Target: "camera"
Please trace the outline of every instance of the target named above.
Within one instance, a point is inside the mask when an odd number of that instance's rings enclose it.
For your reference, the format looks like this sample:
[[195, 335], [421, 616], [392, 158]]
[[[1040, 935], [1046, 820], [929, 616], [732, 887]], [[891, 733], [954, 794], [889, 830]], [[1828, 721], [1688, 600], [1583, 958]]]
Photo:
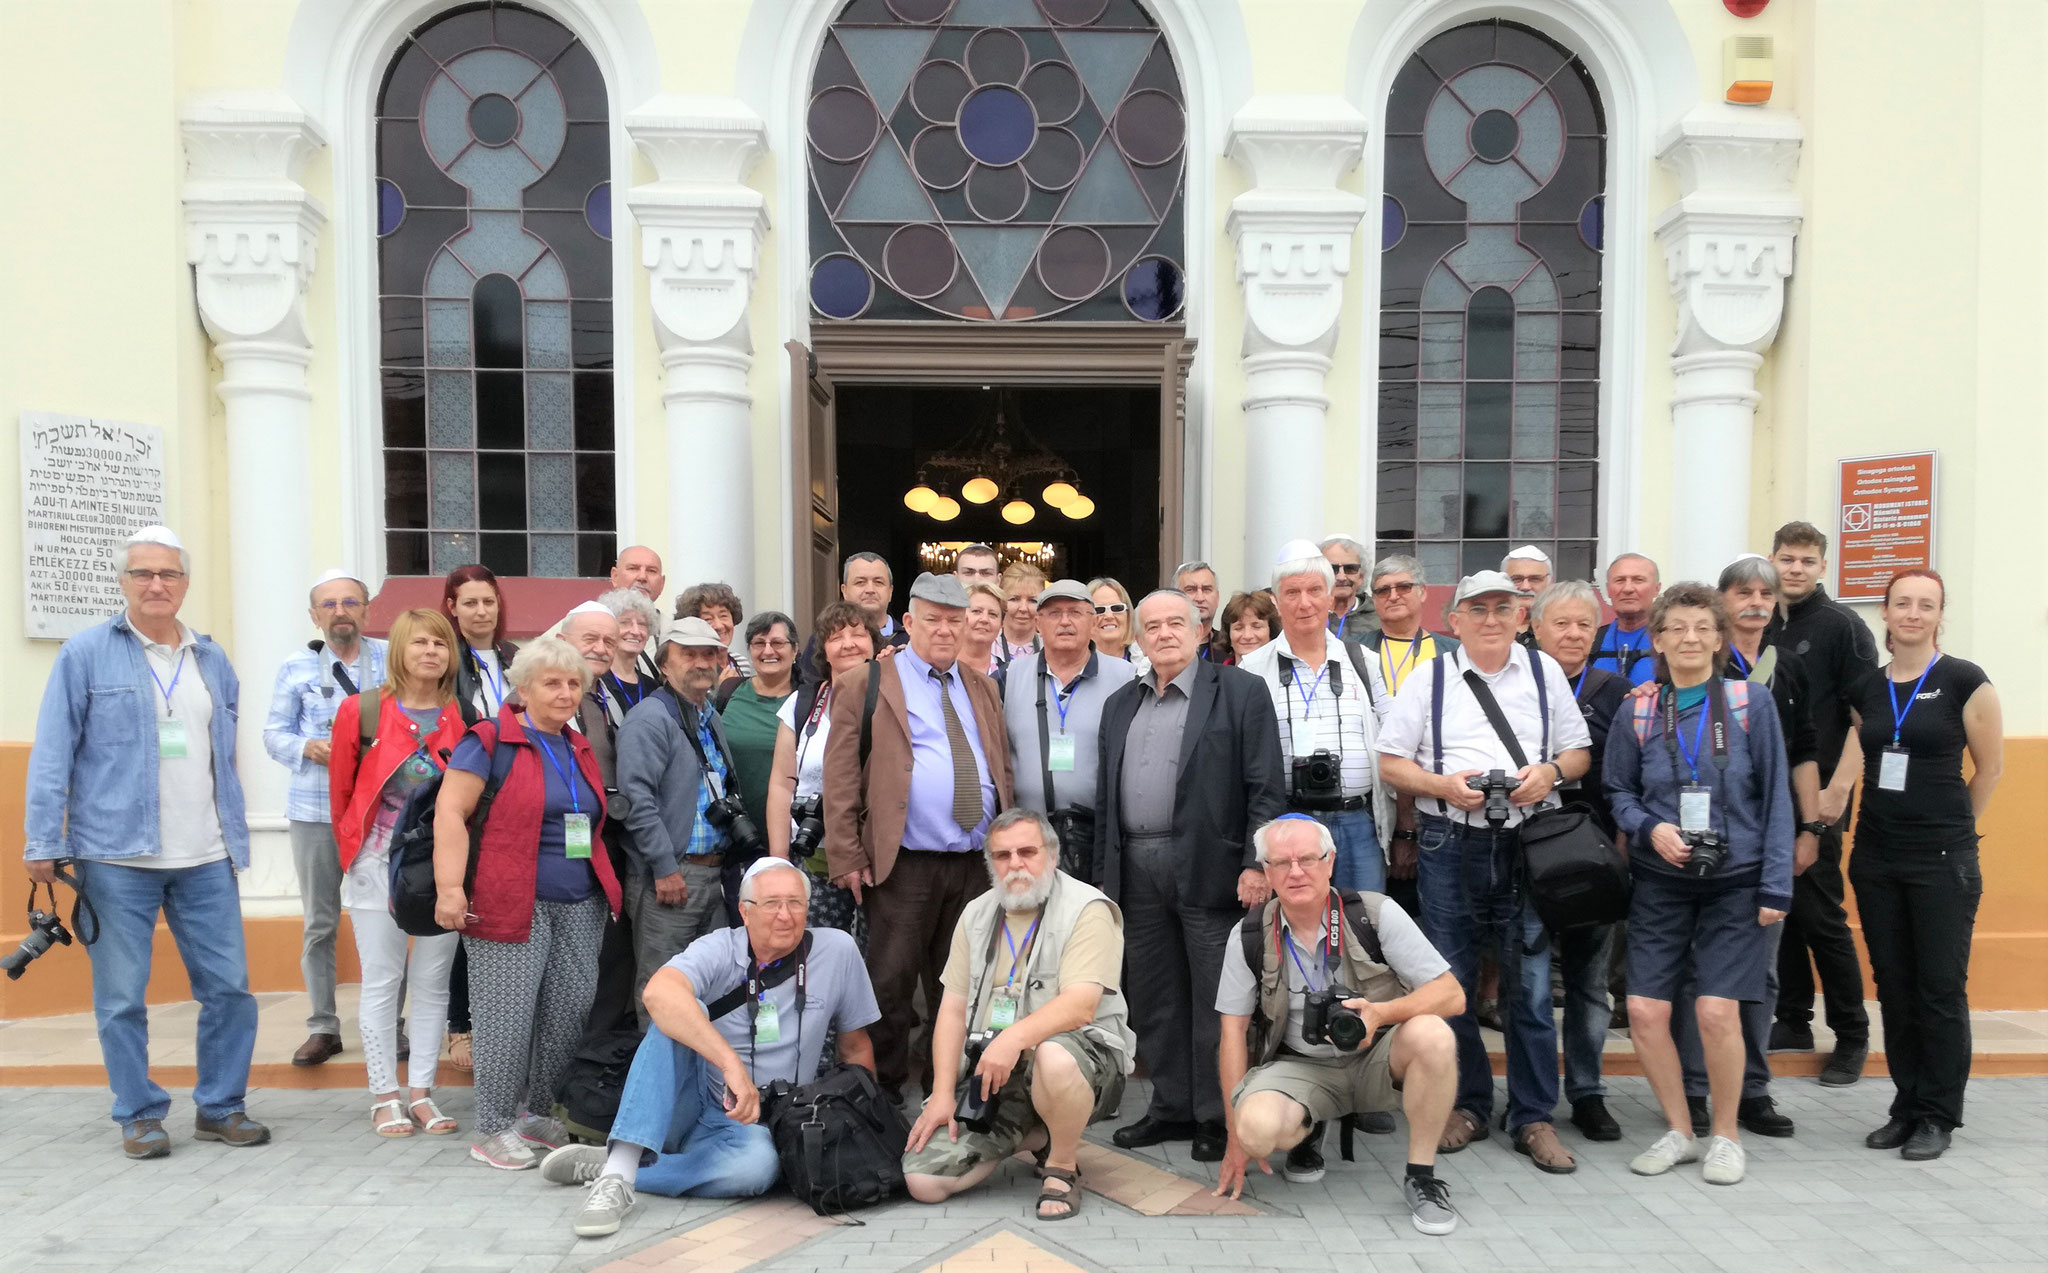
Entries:
[[1470, 777], [1465, 781], [1468, 788], [1483, 793], [1485, 797], [1483, 812], [1485, 820], [1491, 825], [1499, 826], [1505, 823], [1511, 815], [1509, 795], [1518, 785], [1517, 781], [1503, 770], [1494, 769], [1481, 776]]
[[790, 860], [801, 863], [815, 853], [822, 843], [824, 832], [822, 817], [822, 796], [815, 796], [792, 802], [791, 817], [795, 825], [790, 846]]
[[1291, 807], [1298, 810], [1335, 810], [1343, 808], [1341, 755], [1325, 749], [1320, 749], [1309, 755], [1296, 757], [1292, 763], [1290, 794]]
[[55, 945], [71, 945], [74, 939], [55, 912], [32, 908], [28, 912], [29, 932], [15, 951], [0, 959], [0, 969], [4, 969], [9, 980], [19, 979], [33, 961], [45, 954]]
[[1680, 837], [1692, 854], [1680, 868], [1684, 873], [1705, 878], [1716, 875], [1726, 860], [1729, 850], [1728, 842], [1722, 835], [1712, 831], [1681, 831]]
[[999, 1033], [991, 1028], [970, 1032], [965, 1041], [961, 1075], [956, 1088], [955, 1121], [976, 1131], [986, 1132], [990, 1129], [992, 1093], [985, 1097], [982, 1092], [982, 1082], [975, 1070], [987, 1045]]
[[1344, 1006], [1344, 1000], [1362, 998], [1357, 992], [1338, 985], [1333, 985], [1323, 990], [1305, 992], [1302, 1028], [1303, 1041], [1309, 1044], [1328, 1044], [1342, 1051], [1356, 1051], [1367, 1042], [1370, 1034], [1359, 1012]]
[[745, 809], [738, 795], [729, 792], [718, 799], [707, 803], [705, 813], [711, 824], [723, 833], [727, 842], [726, 852], [738, 854], [746, 860], [767, 854], [767, 844], [759, 828]]

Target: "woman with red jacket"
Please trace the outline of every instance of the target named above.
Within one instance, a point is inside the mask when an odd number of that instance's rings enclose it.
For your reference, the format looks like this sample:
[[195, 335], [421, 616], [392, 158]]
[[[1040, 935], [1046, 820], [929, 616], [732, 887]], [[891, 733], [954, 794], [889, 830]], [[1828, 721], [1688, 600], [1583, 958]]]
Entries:
[[[435, 811], [436, 920], [463, 934], [475, 1026], [473, 1049], [478, 1132], [470, 1157], [497, 1169], [522, 1170], [537, 1165], [533, 1146], [558, 1147], [568, 1140], [564, 1126], [549, 1114], [557, 1081], [579, 1040], [596, 990], [599, 952], [607, 918], [619, 914], [621, 892], [607, 852], [599, 851], [605, 808], [603, 780], [588, 741], [569, 725], [590, 686], [591, 671], [577, 650], [558, 637], [543, 637], [520, 649], [508, 672], [517, 700], [474, 728], [455, 750]], [[485, 815], [474, 868], [470, 867], [470, 822], [489, 779], [500, 783]]]
[[[336, 711], [329, 764], [332, 820], [343, 873], [341, 901], [349, 910], [361, 967], [360, 1029], [372, 1104], [372, 1130], [383, 1137], [454, 1133], [458, 1124], [435, 1106], [432, 1095], [448, 1008], [450, 972], [459, 944], [455, 934], [410, 938], [396, 926], [389, 909], [389, 851], [393, 832], [411, 794], [440, 771], [468, 728], [455, 696], [455, 632], [439, 612], [415, 608], [398, 616], [391, 629], [388, 679], [383, 686], [345, 699]], [[396, 1075], [398, 1009], [401, 992], [410, 984], [413, 1042], [409, 1063], [410, 1101], [401, 1102]], [[369, 747], [362, 747], [365, 711], [372, 712]]]

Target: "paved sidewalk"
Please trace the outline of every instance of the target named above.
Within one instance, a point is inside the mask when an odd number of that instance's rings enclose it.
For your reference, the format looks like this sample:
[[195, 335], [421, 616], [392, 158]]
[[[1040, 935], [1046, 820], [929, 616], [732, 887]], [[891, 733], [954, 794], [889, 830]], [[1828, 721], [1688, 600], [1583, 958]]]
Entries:
[[[1693, 1169], [1654, 1181], [1631, 1177], [1625, 1164], [1655, 1129], [1645, 1084], [1622, 1078], [1610, 1101], [1628, 1136], [1622, 1144], [1586, 1147], [1568, 1127], [1562, 1135], [1583, 1161], [1572, 1177], [1541, 1176], [1496, 1136], [1442, 1162], [1464, 1222], [1449, 1239], [1417, 1235], [1398, 1200], [1403, 1138], [1362, 1136], [1359, 1162], [1337, 1161], [1315, 1187], [1259, 1178], [1252, 1198], [1259, 1215], [1146, 1215], [1091, 1191], [1077, 1220], [1045, 1225], [1028, 1218], [1034, 1182], [1023, 1164], [1006, 1165], [993, 1185], [938, 1208], [905, 1203], [861, 1214], [864, 1225], [823, 1225], [786, 1198], [730, 1203], [645, 1199], [614, 1239], [578, 1242], [567, 1229], [581, 1192], [542, 1184], [534, 1173], [496, 1173], [466, 1160], [466, 1137], [378, 1141], [368, 1132], [366, 1096], [354, 1091], [255, 1091], [250, 1108], [278, 1133], [271, 1146], [239, 1151], [191, 1141], [189, 1093], [175, 1093], [170, 1160], [135, 1164], [121, 1157], [104, 1090], [0, 1088], [7, 1152], [0, 1170], [0, 1273], [61, 1268], [346, 1273], [674, 1269], [718, 1273], [840, 1269], [1012, 1273], [1230, 1268], [1373, 1273], [1444, 1273], [1480, 1269], [1845, 1273], [1892, 1267], [2039, 1272], [2048, 1268], [2048, 1079], [1976, 1079], [1971, 1086], [1971, 1122], [1943, 1161], [1917, 1165], [1861, 1148], [1861, 1135], [1882, 1120], [1891, 1086], [1878, 1078], [1838, 1092], [1798, 1078], [1778, 1082], [1780, 1105], [1800, 1123], [1793, 1141], [1749, 1139], [1751, 1179], [1730, 1189], [1706, 1186]], [[1188, 1162], [1181, 1146], [1138, 1155], [1089, 1179], [1113, 1191], [1134, 1178], [1155, 1197], [1164, 1171], [1208, 1181], [1212, 1170]], [[470, 1094], [453, 1089], [445, 1104], [467, 1125]], [[1143, 1109], [1142, 1083], [1124, 1108]]]

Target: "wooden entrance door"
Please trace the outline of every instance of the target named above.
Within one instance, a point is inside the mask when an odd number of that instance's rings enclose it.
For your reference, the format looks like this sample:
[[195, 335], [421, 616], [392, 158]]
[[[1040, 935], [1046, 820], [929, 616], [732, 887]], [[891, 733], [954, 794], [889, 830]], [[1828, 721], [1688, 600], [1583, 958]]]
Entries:
[[793, 493], [795, 576], [793, 594], [800, 630], [808, 631], [819, 610], [838, 597], [839, 541], [835, 392], [832, 380], [820, 369], [816, 358], [803, 343], [792, 341], [786, 347], [791, 360]]

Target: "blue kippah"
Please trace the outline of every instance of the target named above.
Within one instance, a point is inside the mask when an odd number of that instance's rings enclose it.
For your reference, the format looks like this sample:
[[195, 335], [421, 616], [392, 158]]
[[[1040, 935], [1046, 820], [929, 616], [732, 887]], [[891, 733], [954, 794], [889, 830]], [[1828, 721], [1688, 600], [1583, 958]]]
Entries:
[[1307, 813], [1291, 811], [1280, 815], [1272, 820], [1275, 822], [1289, 820], [1296, 820], [1315, 823], [1319, 820]]

